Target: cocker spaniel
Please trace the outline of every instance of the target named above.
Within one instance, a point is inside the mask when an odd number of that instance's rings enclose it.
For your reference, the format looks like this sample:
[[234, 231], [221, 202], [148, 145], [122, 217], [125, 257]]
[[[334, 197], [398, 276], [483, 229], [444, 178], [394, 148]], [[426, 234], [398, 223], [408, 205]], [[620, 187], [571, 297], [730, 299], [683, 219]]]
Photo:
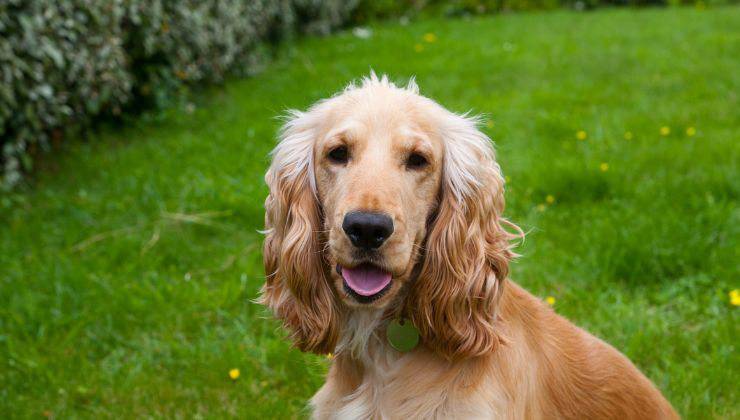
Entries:
[[413, 80], [403, 89], [373, 74], [333, 97], [319, 102], [305, 112], [293, 111], [284, 126], [267, 174], [266, 225], [264, 263], [267, 276], [260, 299], [283, 323], [295, 345], [303, 351], [334, 355], [326, 382], [311, 400], [314, 418], [350, 419], [473, 418], [540, 419], [548, 418], [619, 419], [678, 418], [676, 413], [654, 385], [624, 355], [571, 323], [507, 278], [508, 264], [514, 255], [509, 244], [521, 231], [504, 218], [504, 181], [489, 138], [477, 129], [477, 119], [452, 113], [420, 94]]

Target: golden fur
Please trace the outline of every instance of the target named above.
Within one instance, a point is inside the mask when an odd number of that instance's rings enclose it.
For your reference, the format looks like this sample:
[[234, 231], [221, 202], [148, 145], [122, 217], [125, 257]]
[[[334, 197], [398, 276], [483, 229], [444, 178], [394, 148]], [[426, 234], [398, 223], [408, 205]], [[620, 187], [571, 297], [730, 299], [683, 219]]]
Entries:
[[[567, 321], [507, 278], [511, 239], [518, 237], [503, 228], [519, 229], [503, 218], [504, 182], [489, 139], [477, 129], [477, 119], [452, 113], [419, 94], [413, 81], [404, 89], [372, 74], [358, 86], [352, 85], [336, 96], [318, 103], [305, 112], [292, 112], [281, 133], [266, 180], [270, 190], [266, 203], [266, 238], [263, 252], [267, 279], [260, 298], [284, 324], [296, 346], [304, 351], [336, 354], [325, 384], [311, 400], [315, 418], [608, 418], [631, 419], [679, 417], [653, 384], [615, 349]], [[341, 227], [343, 215], [356, 210], [382, 212], [392, 218], [395, 230], [370, 261], [393, 275], [387, 293], [369, 303], [360, 303], [347, 293], [335, 266], [351, 267], [361, 263]], [[409, 318], [421, 333], [421, 345], [407, 353], [399, 353], [387, 344], [384, 331], [389, 319], [401, 316]], [[348, 162], [339, 165], [327, 156], [339, 147], [348, 152]], [[425, 165], [411, 168], [407, 162], [410, 155], [422, 155]]]

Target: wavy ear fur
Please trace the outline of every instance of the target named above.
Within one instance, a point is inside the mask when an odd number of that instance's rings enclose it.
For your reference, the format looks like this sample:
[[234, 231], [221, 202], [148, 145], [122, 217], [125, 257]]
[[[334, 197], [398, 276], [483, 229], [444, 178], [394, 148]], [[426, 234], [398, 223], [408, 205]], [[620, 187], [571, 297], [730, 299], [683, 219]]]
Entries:
[[514, 255], [510, 250], [510, 241], [518, 236], [505, 231], [501, 224], [508, 224], [521, 233], [517, 227], [502, 218], [504, 206], [504, 184], [489, 138], [477, 129], [478, 120], [443, 111], [447, 115], [440, 131], [446, 146], [443, 178], [438, 209], [431, 222], [425, 246], [426, 251], [419, 277], [412, 287], [409, 303], [412, 320], [419, 330], [426, 344], [450, 360], [481, 355], [491, 351], [502, 341], [495, 328], [497, 309], [508, 271], [508, 262]]
[[265, 178], [270, 191], [266, 201], [266, 236], [263, 250], [266, 279], [259, 301], [269, 307], [290, 332], [294, 343], [300, 350], [318, 353], [328, 353], [333, 351], [338, 336], [336, 299], [327, 274], [328, 267], [322, 256], [322, 219], [321, 210], [315, 195], [315, 186], [313, 180], [313, 150], [316, 122], [310, 110], [308, 113], [293, 112], [282, 130], [280, 142], [273, 152], [273, 160]]

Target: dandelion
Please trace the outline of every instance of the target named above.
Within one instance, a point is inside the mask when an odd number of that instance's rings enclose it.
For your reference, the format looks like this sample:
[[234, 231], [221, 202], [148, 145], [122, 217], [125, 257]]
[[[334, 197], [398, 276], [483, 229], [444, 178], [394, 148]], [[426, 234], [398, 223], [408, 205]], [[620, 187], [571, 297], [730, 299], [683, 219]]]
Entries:
[[740, 306], [740, 291], [739, 289], [735, 289], [729, 292], [730, 302], [733, 306]]
[[605, 172], [609, 170], [609, 164], [605, 162], [602, 162], [599, 167], [599, 169], [603, 172]]
[[547, 204], [553, 204], [555, 201], [555, 197], [552, 195], [548, 195], [547, 194], [546, 199]]
[[660, 135], [665, 136], [666, 136], [670, 135], [671, 131], [670, 127], [666, 126], [664, 126], [660, 128]]
[[424, 33], [423, 39], [428, 43], [432, 43], [436, 41], [437, 40], [437, 36], [433, 33], [426, 33], [425, 35]]
[[229, 370], [228, 374], [231, 379], [234, 380], [238, 379], [240, 375], [240, 370], [236, 368], [232, 368], [234, 369]]
[[373, 33], [371, 29], [363, 27], [355, 27], [352, 32], [355, 37], [362, 39], [368, 39], [373, 36], [372, 35]]
[[553, 306], [555, 304], [556, 300], [553, 296], [547, 296], [545, 299], [548, 305]]
[[587, 134], [586, 131], [582, 130], [580, 130], [576, 132], [576, 138], [579, 140], [584, 140], [587, 138]]
[[625, 140], [629, 140], [633, 139], [633, 133], [630, 131], [628, 131], [624, 133], [624, 138]]
[[424, 46], [421, 44], [417, 43], [416, 45], [415, 43], [414, 50], [417, 52], [422, 52], [424, 50]]
[[694, 136], [696, 134], [696, 130], [695, 127], [690, 127], [686, 128], [686, 135], [690, 137]]
[[545, 204], [540, 204], [536, 206], [537, 211], [542, 212], [544, 212], [546, 208]]
[[335, 356], [331, 353], [328, 353], [326, 356], [326, 358], [332, 360], [334, 357]]

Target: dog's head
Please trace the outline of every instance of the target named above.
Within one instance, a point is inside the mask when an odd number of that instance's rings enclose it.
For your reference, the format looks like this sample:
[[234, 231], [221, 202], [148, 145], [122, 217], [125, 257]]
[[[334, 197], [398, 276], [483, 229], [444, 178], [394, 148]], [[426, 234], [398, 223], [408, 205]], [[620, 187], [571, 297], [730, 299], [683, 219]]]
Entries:
[[338, 95], [313, 105], [307, 112], [292, 112], [282, 131], [266, 180], [270, 190], [266, 203], [266, 238], [263, 252], [267, 278], [261, 298], [286, 325], [299, 349], [321, 353], [333, 352], [345, 314], [360, 308], [390, 312], [404, 310], [420, 331], [425, 344], [441, 354], [453, 358], [478, 355], [491, 350], [499, 340], [494, 327], [497, 304], [508, 269], [510, 234], [502, 228], [503, 180], [489, 139], [477, 129], [475, 119], [452, 113], [419, 94], [414, 82], [402, 89], [372, 75], [359, 86], [352, 85]]

